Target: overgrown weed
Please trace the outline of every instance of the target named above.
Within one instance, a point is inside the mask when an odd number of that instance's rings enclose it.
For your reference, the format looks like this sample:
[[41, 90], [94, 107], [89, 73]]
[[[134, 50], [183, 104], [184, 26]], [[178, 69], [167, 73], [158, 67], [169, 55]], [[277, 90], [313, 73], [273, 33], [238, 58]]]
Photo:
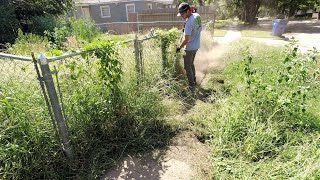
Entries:
[[[59, 141], [56, 137], [53, 128], [40, 92], [32, 92], [33, 87], [25, 91], [27, 81], [23, 81], [18, 87], [20, 93], [14, 94], [5, 91], [4, 84], [10, 86], [7, 82], [12, 79], [3, 79], [5, 83], [1, 85], [0, 108], [1, 126], [5, 126], [0, 133], [1, 150], [0, 173], [3, 179], [19, 179], [27, 177], [31, 179], [58, 179], [71, 178], [94, 179], [103, 174], [105, 170], [113, 166], [127, 153], [131, 154], [149, 152], [157, 148], [166, 148], [172, 138], [177, 132], [177, 126], [165, 115], [170, 108], [161, 103], [164, 95], [159, 91], [165, 83], [157, 83], [162, 77], [161, 50], [151, 42], [145, 43], [144, 64], [144, 76], [138, 89], [133, 46], [129, 45], [124, 47], [120, 57], [114, 56], [112, 47], [116, 48], [115, 44], [108, 46], [102, 41], [86, 48], [99, 47], [94, 54], [75, 58], [69, 58], [55, 63], [51, 61], [50, 66], [57, 66], [58, 75], [53, 80], [59, 79], [65, 110], [65, 114], [76, 159], [70, 167], [63, 154]], [[28, 92], [37, 94], [39, 102], [28, 101]], [[25, 53], [21, 47], [15, 49]], [[119, 70], [119, 63], [124, 66]], [[117, 77], [122, 71], [121, 78]]]
[[[319, 163], [319, 153], [315, 149], [319, 144], [318, 138], [319, 134], [319, 114], [314, 110], [319, 108], [318, 84], [319, 68], [317, 62], [318, 54], [315, 50], [309, 54], [300, 54], [297, 45], [293, 43], [285, 49], [281, 49], [242, 39], [233, 43], [225, 57], [229, 62], [224, 73], [225, 87], [222, 91], [228, 90], [228, 94], [220, 93], [222, 96], [216, 98], [213, 104], [203, 104], [189, 115], [190, 128], [197, 132], [205, 141], [212, 145], [212, 178], [236, 178], [245, 179], [260, 178], [264, 179], [277, 178], [319, 178], [319, 170], [313, 167]], [[302, 151], [309, 154], [311, 158], [306, 155], [302, 155]], [[314, 152], [311, 156], [309, 152]]]

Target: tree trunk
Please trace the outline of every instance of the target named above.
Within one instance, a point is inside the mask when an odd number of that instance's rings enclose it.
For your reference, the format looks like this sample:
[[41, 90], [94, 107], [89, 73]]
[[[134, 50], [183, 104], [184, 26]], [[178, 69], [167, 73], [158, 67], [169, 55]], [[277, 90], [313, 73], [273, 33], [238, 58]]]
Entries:
[[296, 6], [292, 5], [290, 5], [289, 14], [289, 15], [287, 16], [292, 17], [295, 15], [297, 7], [296, 9]]
[[243, 11], [240, 15], [239, 19], [242, 21], [246, 21], [246, 11]]
[[244, 17], [244, 21], [248, 23], [250, 24], [248, 25], [253, 25], [257, 24], [257, 22], [256, 17], [261, 4], [261, 0], [248, 0], [245, 4]]
[[203, 0], [198, 0], [199, 6], [203, 6]]
[[213, 20], [216, 21], [216, 16], [219, 3], [219, 0], [215, 0], [212, 2], [213, 14]]

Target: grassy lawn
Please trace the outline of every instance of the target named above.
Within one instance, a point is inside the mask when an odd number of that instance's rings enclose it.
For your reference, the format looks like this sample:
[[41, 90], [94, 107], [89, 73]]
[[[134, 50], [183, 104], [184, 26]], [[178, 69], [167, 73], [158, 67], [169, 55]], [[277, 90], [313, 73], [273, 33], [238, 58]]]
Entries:
[[262, 38], [266, 38], [281, 39], [281, 38], [276, 36], [272, 36], [271, 31], [259, 30], [242, 30], [241, 33], [242, 37], [251, 37]]
[[217, 37], [221, 37], [225, 36], [226, 33], [229, 26], [230, 27], [232, 23], [232, 21], [230, 20], [218, 20], [214, 22], [212, 21], [208, 22], [206, 25], [206, 30], [210, 32], [211, 32], [212, 35]]
[[214, 35], [216, 37], [221, 37], [225, 36], [225, 35], [227, 32], [227, 30], [223, 29], [215, 29], [214, 32], [213, 36]]
[[227, 27], [231, 26], [232, 22], [232, 20], [217, 20], [215, 23], [215, 28], [220, 28]]

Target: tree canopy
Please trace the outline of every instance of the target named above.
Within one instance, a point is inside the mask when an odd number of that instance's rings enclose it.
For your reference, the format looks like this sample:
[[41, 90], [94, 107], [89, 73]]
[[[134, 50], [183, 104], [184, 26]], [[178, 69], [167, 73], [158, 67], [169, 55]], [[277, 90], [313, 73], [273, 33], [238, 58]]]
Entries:
[[[17, 30], [22, 27], [23, 31], [28, 29], [26, 21], [21, 20], [29, 20], [29, 22], [35, 17], [42, 17], [55, 16], [65, 14], [72, 11], [73, 4], [73, 0], [0, 0], [0, 7], [1, 13], [0, 22], [4, 22], [0, 24], [0, 43], [12, 42], [17, 34]], [[39, 32], [42, 33], [44, 32]]]
[[254, 24], [260, 8], [264, 7], [269, 10], [273, 10], [275, 13], [279, 13], [284, 14], [290, 17], [294, 15], [299, 10], [304, 10], [313, 9], [320, 5], [320, 0], [204, 0], [205, 4], [208, 5], [214, 3], [219, 3], [220, 11], [226, 11], [230, 17], [238, 16], [242, 20], [250, 24]]
[[73, 5], [73, 1], [71, 0], [11, 0], [8, 4], [13, 6], [15, 10], [15, 14], [19, 17], [19, 15], [30, 17], [31, 16], [36, 16], [53, 15], [57, 15], [62, 14], [67, 12], [71, 9]]

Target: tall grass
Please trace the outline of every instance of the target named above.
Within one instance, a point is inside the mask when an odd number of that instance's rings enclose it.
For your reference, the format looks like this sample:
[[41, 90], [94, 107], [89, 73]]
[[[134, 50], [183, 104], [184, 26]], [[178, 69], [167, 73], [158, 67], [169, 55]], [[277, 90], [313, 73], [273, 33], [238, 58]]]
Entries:
[[14, 44], [8, 46], [7, 53], [18, 55], [27, 56], [31, 56], [31, 52], [45, 52], [49, 50], [50, 48], [49, 44], [49, 40], [45, 37], [38, 35], [37, 35], [30, 33], [23, 34], [23, 33], [19, 28], [18, 32], [18, 36], [16, 39]]
[[[70, 132], [74, 152], [76, 157], [71, 166], [64, 157], [59, 141], [52, 127], [41, 92], [33, 93], [34, 87], [30, 87], [27, 81], [17, 82], [13, 79], [2, 79], [0, 91], [0, 111], [1, 123], [0, 140], [1, 146], [0, 175], [1, 179], [63, 179], [68, 178], [95, 179], [112, 166], [127, 153], [141, 153], [151, 151], [156, 148], [164, 148], [168, 145], [171, 138], [176, 132], [176, 127], [167, 121], [166, 112], [171, 108], [162, 103], [163, 93], [159, 93], [166, 83], [159, 83], [162, 74], [161, 57], [161, 49], [151, 40], [143, 43], [144, 73], [144, 79], [138, 91], [136, 80], [134, 50], [132, 44], [119, 48], [119, 59], [123, 68], [123, 73], [118, 92], [114, 95], [99, 74], [100, 60], [94, 55], [86, 55], [82, 57], [72, 58], [57, 62], [50, 62], [51, 69], [55, 65], [59, 73], [53, 80], [59, 80], [63, 99], [64, 112]], [[28, 42], [28, 38], [35, 35], [24, 35], [22, 39], [12, 46], [9, 52], [23, 54], [29, 53], [26, 44], [31, 43], [35, 46], [42, 46], [42, 37], [35, 42]], [[33, 86], [38, 86], [38, 82], [35, 77]], [[6, 90], [12, 86], [14, 93]], [[33, 68], [24, 70], [33, 73]], [[18, 85], [13, 87], [9, 81]]]
[[[319, 108], [318, 84], [319, 68], [317, 61], [319, 57], [317, 53], [300, 54], [296, 45], [292, 44], [285, 49], [271, 47], [251, 41], [241, 40], [232, 44], [225, 58], [229, 62], [224, 74], [226, 88], [213, 103], [200, 106], [197, 110], [204, 113], [200, 115], [197, 111], [193, 111], [190, 116], [190, 120], [198, 125], [190, 127], [198, 130], [208, 143], [212, 145], [212, 179], [228, 179], [232, 178], [241, 179], [285, 179], [289, 178], [308, 179], [318, 179], [320, 174], [318, 168], [320, 152], [316, 149], [319, 145], [320, 115], [315, 109]], [[211, 111], [204, 111], [206, 106], [211, 107]]]
[[[32, 179], [34, 176], [42, 179], [57, 179], [57, 177], [64, 175], [63, 170], [67, 169], [59, 143], [55, 135], [51, 125], [51, 121], [36, 78], [30, 75], [34, 71], [28, 66], [24, 66], [24, 71], [19, 68], [19, 62], [10, 63], [10, 62], [1, 62], [1, 66], [9, 63], [4, 70], [9, 76], [1, 76], [0, 95], [0, 152], [0, 179]], [[12, 69], [17, 68], [17, 70]]]

